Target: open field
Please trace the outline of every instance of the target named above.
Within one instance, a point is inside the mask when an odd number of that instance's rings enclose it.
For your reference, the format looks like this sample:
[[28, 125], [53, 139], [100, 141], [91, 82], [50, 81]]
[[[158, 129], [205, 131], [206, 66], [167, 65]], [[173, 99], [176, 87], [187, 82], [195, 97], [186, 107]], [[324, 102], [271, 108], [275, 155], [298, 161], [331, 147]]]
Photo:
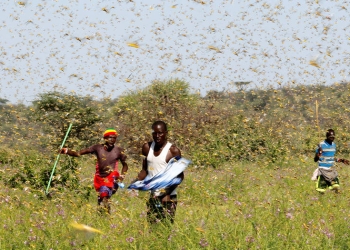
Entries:
[[[1, 222], [0, 249], [203, 249], [350, 249], [349, 222], [350, 188], [349, 167], [338, 165], [337, 169], [340, 175], [341, 189], [340, 194], [329, 191], [323, 195], [317, 193], [311, 177], [316, 165], [313, 161], [315, 147], [324, 137], [326, 129], [332, 128], [336, 130], [337, 157], [350, 159], [350, 112], [348, 105], [350, 98], [350, 83], [342, 83], [328, 87], [320, 85], [261, 90], [242, 90], [235, 92], [213, 91], [203, 98], [190, 92], [188, 83], [178, 80], [170, 80], [165, 82], [155, 82], [146, 89], [130, 93], [115, 100], [93, 100], [89, 97], [54, 92], [41, 95], [31, 106], [17, 105], [7, 105], [5, 100], [0, 100], [1, 133], [0, 138], [0, 216]], [[119, 133], [117, 144], [125, 148], [128, 159], [129, 169], [125, 184], [129, 184], [141, 168], [140, 145], [152, 139], [150, 125], [156, 120], [164, 120], [169, 126], [169, 141], [175, 143], [181, 150], [183, 156], [193, 162], [185, 172], [185, 180], [179, 187], [179, 201], [175, 222], [172, 226], [160, 224], [151, 226], [147, 223], [145, 210], [148, 194], [140, 192], [138, 197], [131, 197], [125, 189], [119, 191], [112, 198], [112, 214], [108, 216], [97, 216], [96, 195], [92, 183], [95, 168], [94, 157], [85, 156], [78, 159], [61, 155], [50, 189], [51, 199], [44, 194], [57, 153], [69, 125], [74, 123], [65, 146], [76, 151], [101, 141], [101, 133], [108, 127], [115, 127]], [[100, 231], [91, 232], [82, 225], [88, 226]], [[73, 227], [70, 223], [79, 223], [81, 229]]]
[[[54, 192], [50, 200], [29, 190], [12, 189], [5, 187], [0, 190], [1, 223], [2, 233], [0, 237], [0, 249], [7, 249], [164, 249], [342, 249], [350, 248], [349, 228], [350, 224], [349, 202], [350, 198], [349, 167], [338, 166], [342, 187], [340, 194], [330, 191], [320, 196], [314, 189], [315, 183], [310, 180], [315, 164], [309, 159], [303, 160], [293, 159], [280, 165], [270, 166], [255, 164], [229, 164], [216, 169], [189, 167], [186, 171], [185, 181], [179, 186], [179, 203], [175, 222], [173, 226], [159, 225], [152, 226], [147, 223], [145, 216], [145, 203], [148, 193], [140, 193], [138, 197], [132, 197], [124, 190], [119, 190], [113, 198], [112, 216], [102, 217], [96, 214], [95, 192], [86, 198], [74, 194], [74, 191]], [[82, 171], [87, 178], [83, 179], [81, 185], [92, 185], [93, 167], [82, 162]], [[70, 225], [74, 221], [100, 230], [102, 234], [76, 230]], [[131, 166], [129, 175], [125, 182], [127, 184], [138, 171], [137, 166]]]

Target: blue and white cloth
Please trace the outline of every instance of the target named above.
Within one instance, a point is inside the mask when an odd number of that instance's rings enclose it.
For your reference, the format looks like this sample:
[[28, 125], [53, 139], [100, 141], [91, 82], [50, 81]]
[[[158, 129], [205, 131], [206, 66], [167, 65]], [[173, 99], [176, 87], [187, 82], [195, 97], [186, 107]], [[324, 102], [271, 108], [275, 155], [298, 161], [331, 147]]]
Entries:
[[129, 185], [128, 189], [135, 189], [143, 191], [162, 189], [173, 185], [177, 185], [181, 183], [183, 179], [176, 177], [186, 169], [191, 162], [190, 160], [184, 158], [174, 157], [169, 162], [165, 170], [159, 173], [152, 177], [147, 177], [143, 180], [137, 181]]

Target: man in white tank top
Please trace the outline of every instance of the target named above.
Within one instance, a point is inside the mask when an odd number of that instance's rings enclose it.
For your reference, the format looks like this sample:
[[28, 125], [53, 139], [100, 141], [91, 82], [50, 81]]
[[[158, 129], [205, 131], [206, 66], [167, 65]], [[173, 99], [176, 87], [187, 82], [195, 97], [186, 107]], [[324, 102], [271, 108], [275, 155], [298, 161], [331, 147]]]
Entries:
[[[155, 121], [152, 126], [152, 133], [153, 141], [145, 143], [142, 148], [142, 154], [146, 157], [143, 161], [142, 169], [138, 176], [138, 180], [142, 180], [146, 178], [146, 176], [152, 177], [165, 169], [170, 159], [174, 157], [181, 157], [181, 152], [178, 148], [167, 141], [167, 125], [162, 121]], [[152, 223], [168, 219], [173, 223], [177, 204], [177, 194], [176, 189], [177, 185], [173, 185], [163, 190], [152, 190], [151, 193], [150, 198], [147, 203], [147, 213], [148, 221]], [[183, 172], [177, 177], [184, 178]]]

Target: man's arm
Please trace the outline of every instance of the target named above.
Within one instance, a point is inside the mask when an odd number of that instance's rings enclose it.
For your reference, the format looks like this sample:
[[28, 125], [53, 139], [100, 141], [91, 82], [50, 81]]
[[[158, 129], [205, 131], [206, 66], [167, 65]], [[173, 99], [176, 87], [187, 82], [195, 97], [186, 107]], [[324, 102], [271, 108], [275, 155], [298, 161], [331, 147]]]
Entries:
[[122, 150], [121, 153], [120, 160], [123, 167], [122, 166], [121, 176], [120, 174], [121, 181], [123, 181], [128, 170], [128, 166], [127, 161], [126, 163], [127, 156], [124, 152], [124, 150]]
[[[166, 188], [166, 191], [165, 196], [162, 200], [163, 202], [168, 201], [170, 201], [170, 194], [175, 190], [178, 185], [178, 184], [174, 185], [173, 185]], [[181, 157], [181, 151], [176, 146], [172, 145], [169, 151], [170, 151], [170, 159], [166, 161], [168, 161], [172, 158], [177, 156]], [[182, 182], [184, 179], [184, 173], [182, 172], [176, 177], [182, 179]]]
[[349, 160], [345, 159], [337, 158], [335, 160], [336, 162], [340, 162], [345, 164], [348, 165], [350, 164]]
[[322, 149], [320, 145], [319, 144], [317, 152], [315, 153], [314, 162], [317, 162], [320, 158], [322, 154]]
[[144, 180], [146, 177], [148, 173], [147, 170], [147, 158], [145, 158], [144, 160], [143, 158], [142, 167], [142, 168], [137, 177], [138, 180]]
[[62, 148], [60, 152], [62, 154], [66, 154], [70, 156], [76, 157], [80, 157], [82, 155], [91, 153], [89, 148], [85, 149], [83, 149], [77, 152], [69, 149], [67, 148]]
[[314, 157], [314, 162], [318, 162], [319, 158], [319, 154], [317, 152]]
[[147, 156], [149, 152], [150, 148], [150, 143], [145, 143], [142, 147], [142, 155], [145, 156], [142, 163], [142, 168], [137, 177], [137, 180], [144, 180], [148, 173], [147, 162]]

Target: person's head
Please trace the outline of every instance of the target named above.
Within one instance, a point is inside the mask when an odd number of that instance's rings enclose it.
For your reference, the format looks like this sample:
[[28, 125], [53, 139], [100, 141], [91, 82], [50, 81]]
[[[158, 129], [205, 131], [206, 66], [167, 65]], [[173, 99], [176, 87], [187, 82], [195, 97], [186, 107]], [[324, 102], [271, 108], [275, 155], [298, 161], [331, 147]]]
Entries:
[[109, 146], [113, 146], [115, 144], [117, 136], [118, 136], [118, 134], [116, 130], [112, 128], [108, 128], [103, 134], [103, 138], [104, 138], [107, 145]]
[[333, 142], [335, 138], [335, 133], [333, 129], [328, 129], [326, 133], [326, 137], [327, 141]]
[[165, 122], [161, 121], [157, 121], [152, 124], [152, 135], [154, 142], [158, 145], [162, 145], [166, 142], [167, 138], [167, 126]]

